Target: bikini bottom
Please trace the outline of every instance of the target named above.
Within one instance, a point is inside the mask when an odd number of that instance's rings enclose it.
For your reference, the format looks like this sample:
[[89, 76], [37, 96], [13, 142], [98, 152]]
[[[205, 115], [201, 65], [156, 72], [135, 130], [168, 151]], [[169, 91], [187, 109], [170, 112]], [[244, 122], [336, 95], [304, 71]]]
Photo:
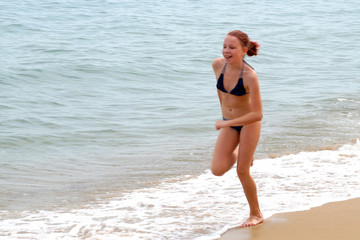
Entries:
[[[239, 134], [241, 131], [243, 126], [231, 126], [231, 128], [232, 128], [238, 132]], [[224, 122], [225, 121], [230, 120], [223, 117]]]

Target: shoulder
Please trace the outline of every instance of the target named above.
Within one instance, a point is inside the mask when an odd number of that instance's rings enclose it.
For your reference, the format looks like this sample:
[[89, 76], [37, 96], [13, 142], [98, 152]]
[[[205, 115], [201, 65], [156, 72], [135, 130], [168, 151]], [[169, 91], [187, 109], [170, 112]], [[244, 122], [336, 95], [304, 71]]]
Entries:
[[222, 69], [222, 68], [225, 63], [225, 59], [223, 58], [217, 58], [213, 60], [212, 65], [213, 68], [216, 73], [218, 71], [216, 70]]
[[255, 81], [253, 80], [257, 81], [257, 74], [255, 70], [248, 64], [245, 65], [245, 70], [244, 72], [245, 78], [251, 81]]
[[245, 84], [249, 86], [250, 87], [258, 87], [259, 85], [258, 78], [255, 70], [253, 69], [249, 66], [247, 66], [246, 71], [244, 74], [245, 75], [244, 78]]

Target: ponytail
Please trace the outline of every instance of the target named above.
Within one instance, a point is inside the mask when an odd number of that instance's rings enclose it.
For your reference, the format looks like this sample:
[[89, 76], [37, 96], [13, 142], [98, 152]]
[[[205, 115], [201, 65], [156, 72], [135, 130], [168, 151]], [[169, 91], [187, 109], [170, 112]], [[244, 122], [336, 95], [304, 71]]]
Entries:
[[247, 55], [250, 56], [255, 56], [259, 53], [258, 52], [260, 46], [257, 42], [251, 41], [250, 40], [248, 47]]

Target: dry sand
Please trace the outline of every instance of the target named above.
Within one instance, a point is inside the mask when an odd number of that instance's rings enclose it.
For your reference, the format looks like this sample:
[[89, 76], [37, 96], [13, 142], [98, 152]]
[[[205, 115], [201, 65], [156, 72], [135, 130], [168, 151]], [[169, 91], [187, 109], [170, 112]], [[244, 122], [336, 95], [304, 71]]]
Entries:
[[221, 240], [360, 240], [360, 198], [337, 202], [329, 203], [319, 207], [312, 208], [307, 211], [303, 211], [277, 214], [267, 219], [261, 224], [255, 227], [239, 229], [239, 228], [230, 229], [221, 236]]

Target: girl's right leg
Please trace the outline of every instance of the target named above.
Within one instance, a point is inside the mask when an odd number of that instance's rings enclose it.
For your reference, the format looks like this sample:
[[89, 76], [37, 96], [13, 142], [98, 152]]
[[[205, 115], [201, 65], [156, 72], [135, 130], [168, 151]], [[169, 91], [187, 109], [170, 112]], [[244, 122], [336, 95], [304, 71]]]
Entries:
[[217, 176], [221, 176], [229, 170], [234, 165], [237, 160], [238, 151], [234, 151], [239, 143], [239, 133], [235, 130], [229, 127], [221, 129], [216, 143], [213, 156], [211, 169], [213, 174]]

